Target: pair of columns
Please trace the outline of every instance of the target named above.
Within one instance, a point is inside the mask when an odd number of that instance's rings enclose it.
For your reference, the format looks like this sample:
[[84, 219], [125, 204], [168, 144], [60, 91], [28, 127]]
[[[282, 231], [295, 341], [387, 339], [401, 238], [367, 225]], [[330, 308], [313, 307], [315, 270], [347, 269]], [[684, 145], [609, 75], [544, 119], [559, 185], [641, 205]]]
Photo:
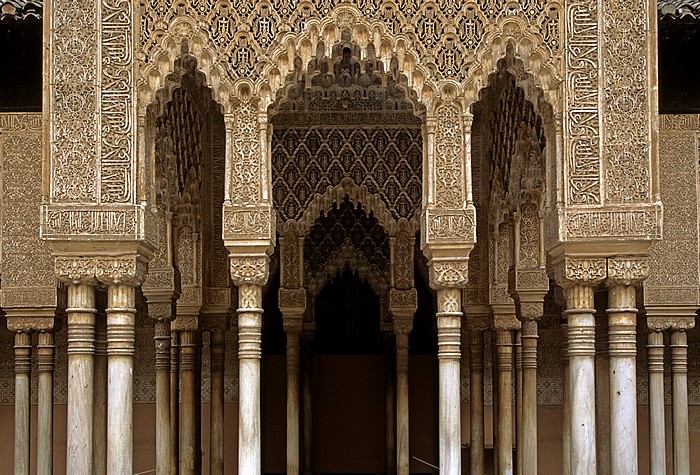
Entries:
[[[608, 465], [607, 460], [601, 458], [602, 465], [598, 466], [599, 458], [609, 455], [609, 474], [634, 474], [638, 471], [636, 373], [636, 286], [648, 276], [648, 261], [642, 258], [574, 259], [566, 258], [557, 270], [557, 282], [564, 287], [566, 296], [566, 326], [568, 367], [565, 376], [568, 380], [565, 389], [564, 462], [564, 474], [594, 474]], [[603, 385], [598, 385], [599, 393], [607, 385], [609, 416], [604, 414], [606, 408], [597, 408], [602, 430], [609, 421], [609, 450], [600, 448], [607, 444], [607, 440], [596, 440], [596, 400], [596, 380], [595, 375], [596, 355], [594, 287], [603, 282], [608, 286], [607, 320], [608, 334], [607, 354], [609, 369]]]
[[[306, 289], [287, 289], [281, 288], [279, 294], [279, 300], [287, 342], [287, 434], [286, 461], [288, 474], [299, 474], [302, 470], [300, 458], [300, 427], [302, 423], [300, 419], [300, 401], [303, 400], [305, 417], [304, 426], [310, 426], [310, 401], [306, 394], [310, 388], [305, 388], [302, 400], [300, 388], [300, 368], [301, 364], [300, 345], [303, 328], [303, 317], [306, 310]], [[396, 397], [394, 406], [393, 394], [387, 394], [393, 401], [387, 401], [387, 407], [391, 410], [395, 407], [395, 420], [396, 474], [401, 475], [408, 475], [410, 462], [409, 445], [409, 401], [408, 384], [409, 352], [409, 335], [412, 329], [413, 315], [417, 307], [417, 295], [415, 289], [401, 290], [392, 289], [390, 295], [391, 309], [395, 339], [396, 363]], [[305, 448], [310, 445], [310, 427], [305, 427]], [[304, 472], [308, 471], [309, 453], [306, 452]], [[394, 434], [393, 427], [389, 427], [387, 431], [393, 435], [387, 437], [393, 440]]]
[[666, 330], [670, 335], [670, 349], [672, 388], [672, 420], [673, 474], [690, 474], [689, 451], [688, 390], [687, 381], [687, 354], [688, 350], [687, 333], [695, 324], [695, 316], [662, 317], [647, 315], [648, 335], [649, 412], [650, 430], [650, 469], [652, 474], [666, 474], [665, 404], [664, 391], [664, 353], [665, 349], [664, 336]]
[[[106, 375], [101, 373], [101, 366], [96, 360], [102, 356], [97, 348], [95, 334], [96, 323], [95, 288], [92, 283], [73, 282], [68, 285], [68, 370], [67, 439], [67, 472], [73, 474], [132, 473], [133, 447], [133, 368], [135, 309], [135, 283], [114, 282], [108, 289], [108, 300], [106, 312], [106, 354], [107, 364]], [[101, 389], [106, 378], [106, 395]], [[106, 426], [102, 419], [106, 408]]]
[[32, 332], [37, 334], [36, 356], [38, 385], [37, 392], [38, 405], [37, 436], [37, 458], [36, 465], [37, 473], [41, 475], [50, 475], [53, 471], [53, 386], [55, 346], [54, 341], [54, 317], [16, 317], [14, 311], [8, 310], [8, 328], [14, 332], [15, 408], [14, 473], [21, 475], [30, 475], [30, 404], [31, 398], [30, 389], [33, 345], [32, 340]]

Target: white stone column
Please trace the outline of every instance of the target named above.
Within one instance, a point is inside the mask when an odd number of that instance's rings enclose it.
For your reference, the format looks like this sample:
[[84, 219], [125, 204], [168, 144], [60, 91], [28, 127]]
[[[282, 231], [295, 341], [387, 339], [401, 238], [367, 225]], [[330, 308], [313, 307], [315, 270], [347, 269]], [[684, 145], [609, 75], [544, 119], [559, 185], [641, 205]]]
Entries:
[[610, 424], [611, 420], [610, 409], [610, 376], [608, 330], [607, 318], [603, 315], [596, 315], [596, 356], [595, 360], [596, 380], [596, 428], [597, 450], [597, 475], [611, 475], [611, 456], [610, 452], [611, 444]]
[[108, 289], [107, 328], [108, 390], [107, 431], [107, 474], [133, 474], [133, 384], [135, 328], [135, 282], [114, 281]]
[[514, 338], [513, 349], [514, 361], [513, 365], [515, 384], [515, 427], [516, 439], [515, 443], [516, 451], [516, 456], [514, 473], [519, 475], [522, 474], [523, 464], [523, 358], [523, 350], [520, 330], [512, 332]]
[[170, 398], [170, 376], [171, 344], [170, 319], [164, 319], [155, 321], [154, 328], [155, 360], [156, 386], [156, 475], [169, 475], [171, 471], [171, 457], [170, 453], [171, 447], [171, 430], [170, 413], [171, 409]]
[[593, 286], [601, 282], [607, 275], [606, 259], [567, 258], [555, 266], [557, 282], [565, 289], [567, 301], [567, 309], [565, 313], [567, 317], [570, 393], [570, 475], [596, 474], [595, 402], [595, 318]]
[[498, 389], [496, 398], [497, 412], [494, 450], [497, 463], [495, 469], [497, 473], [505, 475], [512, 475], [514, 471], [513, 450], [513, 359], [513, 331], [519, 327], [519, 323], [514, 315], [494, 315], [495, 345], [495, 364], [497, 377], [495, 383]]
[[666, 471], [665, 407], [664, 396], [664, 336], [662, 331], [649, 327], [647, 348], [648, 356], [649, 400], [649, 433], [650, 473], [661, 475], [665, 475]]
[[179, 472], [179, 442], [180, 438], [179, 423], [179, 403], [180, 393], [179, 388], [180, 382], [179, 373], [180, 367], [179, 363], [180, 359], [180, 337], [179, 332], [173, 331], [171, 326], [170, 361], [170, 381], [169, 385], [170, 401], [170, 471], [171, 475], [177, 475]]
[[641, 258], [608, 258], [608, 279], [606, 283], [608, 287], [608, 325], [611, 428], [610, 432], [611, 450], [611, 474], [616, 475], [632, 475], [638, 473], [637, 420], [636, 344], [636, 291], [635, 286], [649, 275], [648, 260]]
[[409, 428], [409, 336], [412, 329], [412, 323], [413, 314], [407, 317], [394, 313], [394, 331], [396, 338], [396, 457], [396, 475], [408, 475], [410, 463]]
[[286, 469], [288, 475], [299, 475], [301, 471], [301, 440], [300, 435], [301, 419], [300, 415], [301, 395], [300, 367], [301, 363], [300, 346], [301, 333], [303, 328], [303, 319], [306, 308], [306, 290], [302, 288], [296, 288], [292, 289], [280, 288], [278, 294], [278, 301], [283, 321], [283, 326], [286, 336], [287, 401], [286, 422], [287, 435], [286, 440]]
[[[196, 381], [197, 359], [198, 329], [178, 327], [179, 333], [181, 395], [180, 414], [180, 448], [179, 471], [181, 475], [195, 475], [196, 458], [202, 456], [196, 452], [196, 438], [197, 430], [196, 403], [199, 393]], [[177, 322], [182, 317], [178, 316]]]
[[437, 320], [439, 379], [439, 440], [440, 474], [445, 475], [459, 475], [461, 471], [461, 434], [460, 395], [460, 362], [461, 354], [460, 350], [461, 330], [461, 290], [453, 288], [439, 288], [437, 292], [438, 307]]
[[45, 330], [38, 333], [37, 358], [38, 386], [38, 397], [37, 446], [37, 475], [51, 475], [53, 471], [53, 387], [55, 347], [53, 330]]
[[[210, 471], [211, 475], [224, 475], [224, 455], [225, 451], [224, 438], [224, 378], [225, 356], [225, 330], [222, 324], [221, 327], [210, 330], [211, 389], [210, 408]], [[226, 318], [223, 315], [221, 319]]]
[[670, 345], [671, 359], [672, 393], [673, 445], [674, 475], [690, 475], [689, 429], [687, 371], [687, 360], [688, 348], [686, 331], [694, 326], [694, 320], [684, 320], [671, 327], [671, 341]]
[[485, 464], [484, 453], [485, 449], [484, 434], [484, 348], [483, 329], [478, 327], [470, 329], [469, 349], [470, 353], [470, 475], [483, 475], [485, 472]]
[[393, 320], [393, 330], [395, 337], [395, 361], [396, 371], [395, 375], [396, 405], [395, 409], [396, 437], [395, 441], [396, 467], [396, 475], [408, 475], [410, 466], [409, 423], [409, 336], [413, 327], [413, 317], [417, 308], [417, 293], [415, 289], [391, 289], [389, 297], [390, 309]]
[[85, 283], [75, 284], [71, 283], [68, 287], [68, 306], [66, 310], [68, 317], [68, 393], [67, 416], [67, 463], [66, 472], [72, 475], [93, 475], [93, 378], [95, 343], [95, 291], [93, 286]]
[[107, 471], [107, 409], [108, 405], [107, 396], [108, 373], [107, 366], [107, 339], [106, 316], [104, 312], [106, 305], [106, 293], [100, 292], [96, 294], [98, 311], [95, 323], [95, 342], [93, 400], [93, 454], [94, 458], [93, 469], [95, 475], [105, 475]]
[[244, 284], [239, 286], [238, 330], [239, 342], [239, 439], [238, 448], [239, 456], [238, 471], [239, 475], [260, 475], [261, 467], [260, 372], [262, 313], [262, 285]]
[[563, 458], [562, 475], [570, 475], [571, 471], [571, 466], [570, 462], [571, 454], [571, 422], [570, 399], [570, 378], [568, 348], [568, 326], [565, 322], [560, 325], [562, 336], [564, 341], [563, 348], [562, 362], [563, 366], [562, 399], [562, 448]]
[[15, 332], [14, 343], [15, 395], [15, 429], [14, 452], [14, 473], [18, 475], [29, 475], [30, 471], [30, 391], [31, 359], [32, 347], [30, 331]]
[[[522, 424], [522, 437], [521, 444], [518, 448], [518, 453], [522, 452], [522, 458], [523, 464], [521, 473], [525, 475], [536, 475], [538, 471], [538, 445], [537, 441], [538, 433], [537, 378], [537, 358], [538, 324], [536, 319], [525, 319], [522, 323], [522, 339], [523, 391], [522, 403], [523, 407]], [[540, 306], [539, 310], [541, 315], [542, 310]]]

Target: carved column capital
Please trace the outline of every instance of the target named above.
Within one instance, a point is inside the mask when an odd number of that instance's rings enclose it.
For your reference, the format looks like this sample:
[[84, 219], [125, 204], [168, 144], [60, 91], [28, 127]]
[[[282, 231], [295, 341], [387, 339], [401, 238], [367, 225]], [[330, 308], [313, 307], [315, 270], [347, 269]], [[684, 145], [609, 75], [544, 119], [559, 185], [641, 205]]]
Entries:
[[295, 317], [287, 316], [283, 315], [283, 329], [285, 333], [294, 333], [298, 334], [302, 332], [303, 328], [303, 318], [299, 317]]
[[307, 293], [305, 288], [296, 288], [294, 289], [280, 288], [278, 292], [278, 304], [283, 317], [302, 317], [307, 307]]
[[410, 289], [402, 290], [392, 288], [389, 292], [389, 303], [390, 311], [395, 318], [403, 316], [412, 318], [417, 308], [417, 293], [414, 288]]
[[52, 317], [15, 317], [8, 315], [7, 318], [7, 326], [8, 330], [18, 333], [43, 332], [49, 332], [55, 330], [55, 319]]
[[462, 260], [442, 260], [438, 261], [434, 260], [429, 264], [429, 278], [431, 288], [436, 289], [449, 289], [462, 288], [468, 283], [468, 259]]
[[521, 328], [521, 322], [517, 318], [515, 314], [494, 314], [493, 319], [492, 325], [494, 330], [517, 330]]
[[544, 300], [541, 301], [519, 301], [516, 306], [519, 310], [518, 315], [519, 320], [524, 321], [539, 321], [543, 314]]
[[411, 333], [413, 326], [413, 317], [405, 317], [407, 316], [398, 317], [394, 316], [393, 321], [393, 330], [396, 335], [407, 335]]
[[93, 285], [99, 282], [109, 285], [129, 285], [138, 286], [144, 281], [147, 273], [147, 264], [143, 257], [136, 255], [131, 256], [106, 257], [66, 257], [60, 256], [55, 258], [55, 272], [58, 279], [62, 282], [76, 284], [84, 283]]
[[564, 289], [576, 286], [580, 286], [593, 287], [604, 281], [607, 275], [607, 263], [605, 258], [574, 258], [566, 257], [556, 264], [554, 273], [555, 281]]
[[678, 316], [674, 317], [670, 316], [665, 316], [661, 317], [657, 316], [647, 316], [647, 327], [652, 331], [663, 331], [667, 330], [676, 331], [686, 331], [695, 327], [695, 316]]
[[649, 259], [646, 257], [616, 257], [607, 259], [607, 279], [606, 283], [608, 286], [621, 285], [627, 286], [634, 285], [638, 285], [649, 276]]
[[269, 264], [270, 258], [266, 255], [260, 255], [256, 256], [230, 256], [230, 269], [232, 281], [237, 286], [251, 285], [258, 286], [262, 286], [267, 283], [269, 276]]

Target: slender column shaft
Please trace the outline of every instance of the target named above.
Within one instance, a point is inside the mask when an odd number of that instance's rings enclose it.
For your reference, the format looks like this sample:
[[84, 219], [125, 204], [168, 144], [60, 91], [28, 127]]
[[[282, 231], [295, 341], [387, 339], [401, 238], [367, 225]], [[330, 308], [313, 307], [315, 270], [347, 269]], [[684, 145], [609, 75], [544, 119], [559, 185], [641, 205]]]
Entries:
[[287, 475], [298, 475], [300, 472], [300, 439], [299, 435], [300, 421], [300, 413], [299, 409], [300, 395], [299, 391], [300, 387], [299, 373], [300, 357], [300, 333], [297, 331], [288, 331], [286, 335], [287, 343], [286, 351], [287, 363], [287, 442], [286, 453]]
[[595, 338], [595, 323], [593, 305], [593, 288], [583, 285], [575, 285], [567, 289], [568, 308], [566, 312], [568, 321], [568, 345], [570, 392], [570, 451], [571, 475], [588, 474], [596, 474], [595, 429], [595, 380], [594, 376]]
[[608, 326], [610, 369], [611, 455], [611, 468], [614, 475], [632, 475], [638, 473], [636, 374], [636, 316], [635, 287], [628, 285], [615, 285], [608, 288], [609, 307], [608, 312]]
[[504, 475], [512, 475], [514, 467], [512, 453], [513, 446], [512, 425], [512, 394], [513, 352], [513, 338], [511, 330], [505, 330], [497, 329], [496, 334], [496, 342], [498, 385], [498, 409], [496, 449], [498, 453], [498, 460], [497, 473]]
[[523, 351], [520, 331], [514, 331], [514, 346], [513, 344], [514, 358], [515, 390], [515, 402], [516, 448], [515, 473], [522, 474], [523, 466], [523, 409]]
[[563, 407], [562, 436], [563, 462], [562, 475], [570, 475], [571, 469], [570, 461], [571, 449], [571, 436], [570, 395], [570, 378], [567, 337], [568, 333], [568, 327], [565, 323], [561, 325], [564, 340], [564, 354], [562, 355], [563, 367], [563, 396], [562, 403]]
[[395, 338], [393, 334], [388, 332], [383, 332], [384, 339], [385, 359], [385, 411], [386, 417], [385, 432], [385, 451], [386, 471], [387, 475], [395, 475], [397, 470], [397, 455], [398, 448], [397, 431], [398, 418], [397, 420], [398, 401], [396, 373], [397, 372], [396, 349]]
[[484, 449], [484, 411], [483, 372], [484, 368], [483, 355], [483, 332], [480, 330], [470, 330], [470, 399], [470, 471], [471, 475], [483, 475], [485, 472]]
[[202, 342], [203, 332], [197, 330], [196, 335], [196, 355], [194, 375], [194, 465], [194, 469], [196, 474], [202, 473], [202, 455], [203, 455], [201, 443], [202, 439], [202, 412], [201, 405], [202, 399], [201, 395], [202, 381], [202, 376], [201, 372], [202, 366]]
[[170, 365], [171, 353], [170, 348], [171, 340], [169, 320], [155, 321], [155, 334], [154, 338], [155, 350], [156, 396], [156, 475], [169, 475], [171, 466], [170, 419]]
[[459, 289], [438, 289], [437, 294], [438, 302], [437, 323], [439, 374], [439, 443], [440, 471], [441, 475], [459, 475], [461, 471], [460, 374], [461, 306], [461, 294]]
[[409, 445], [409, 338], [408, 331], [400, 331], [396, 333], [396, 447], [396, 466], [398, 475], [408, 475], [410, 462]]
[[597, 453], [597, 475], [610, 475], [611, 471], [611, 455], [610, 424], [611, 420], [610, 409], [610, 369], [608, 347], [608, 326], [606, 318], [597, 316], [596, 321], [597, 326], [596, 345], [596, 357], [595, 361], [596, 373], [596, 423]]
[[671, 336], [671, 347], [672, 400], [673, 434], [674, 475], [690, 475], [689, 444], [688, 393], [687, 378], [687, 356], [688, 348], [686, 331], [672, 331]]
[[648, 334], [648, 365], [649, 385], [650, 463], [650, 473], [657, 475], [665, 475], [666, 469], [665, 430], [664, 383], [664, 341], [663, 332], [650, 330]]
[[95, 302], [94, 287], [86, 284], [71, 284], [68, 288], [68, 306], [66, 310], [68, 318], [68, 393], [67, 416], [67, 463], [66, 472], [72, 475], [93, 475], [93, 378], [95, 343]]
[[498, 359], [496, 341], [496, 332], [493, 330], [490, 334], [491, 350], [491, 359], [492, 363], [491, 367], [492, 401], [492, 428], [493, 432], [492, 439], [493, 451], [492, 449], [493, 459], [493, 468], [499, 467], [498, 452], [496, 446], [498, 438], [498, 432], [499, 426], [498, 422], [499, 418], [499, 384], [498, 365], [497, 363]]
[[95, 475], [105, 475], [107, 471], [107, 384], [108, 377], [107, 362], [107, 328], [106, 317], [104, 313], [100, 312], [97, 316], [95, 323], [95, 345], [94, 368], [94, 381], [93, 436], [93, 444], [94, 464], [93, 469]]
[[216, 329], [210, 332], [211, 370], [210, 437], [210, 473], [213, 475], [223, 475], [224, 471], [224, 376], [225, 354], [225, 331], [222, 329]]
[[37, 475], [51, 475], [53, 471], [53, 386], [55, 348], [53, 332], [43, 331], [38, 334], [37, 357], [38, 387], [38, 393], [37, 454]]
[[522, 321], [522, 355], [523, 391], [522, 402], [523, 407], [522, 422], [522, 445], [518, 447], [518, 453], [522, 453], [522, 475], [534, 475], [538, 473], [537, 441], [538, 433], [537, 416], [538, 412], [537, 403], [537, 350], [538, 334], [537, 321]]
[[305, 331], [302, 335], [302, 392], [303, 426], [303, 465], [304, 467], [303, 474], [308, 475], [312, 474], [312, 440], [313, 436], [312, 429], [313, 425], [312, 410], [312, 389], [311, 385], [312, 371], [312, 358], [311, 347], [313, 340], [313, 334]]
[[241, 306], [238, 310], [239, 348], [239, 408], [239, 475], [259, 475], [261, 471], [261, 448], [260, 389], [261, 332], [262, 320], [262, 287], [255, 285], [240, 285], [239, 290], [239, 300]]
[[196, 382], [197, 354], [197, 331], [180, 331], [180, 359], [181, 381], [182, 388], [180, 414], [180, 447], [180, 475], [194, 475], [195, 469], [196, 445], [195, 441], [196, 435], [196, 406], [195, 402], [198, 392]]
[[107, 325], [108, 389], [107, 428], [107, 474], [133, 474], [133, 364], [135, 329], [135, 287], [131, 285], [110, 285], [108, 292]]
[[170, 470], [172, 475], [177, 475], [179, 471], [179, 399], [180, 395], [179, 386], [180, 381], [179, 374], [179, 361], [180, 357], [179, 344], [180, 340], [179, 333], [175, 331], [171, 331], [170, 364], [170, 453]]
[[14, 473], [18, 475], [29, 475], [30, 471], [30, 391], [31, 357], [32, 346], [30, 332], [17, 332], [14, 337], [15, 397], [15, 430], [14, 453]]

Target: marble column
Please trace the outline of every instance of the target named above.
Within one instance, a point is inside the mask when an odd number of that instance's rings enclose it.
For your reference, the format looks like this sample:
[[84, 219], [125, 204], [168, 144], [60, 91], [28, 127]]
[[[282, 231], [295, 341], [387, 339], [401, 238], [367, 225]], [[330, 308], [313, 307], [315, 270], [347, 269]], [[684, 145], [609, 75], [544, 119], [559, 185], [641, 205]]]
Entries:
[[29, 475], [30, 471], [30, 392], [31, 358], [32, 348], [31, 335], [29, 331], [17, 331], [14, 337], [15, 398], [15, 426], [14, 449], [14, 473], [18, 475]]
[[461, 353], [460, 349], [461, 331], [461, 290], [453, 288], [438, 288], [437, 293], [438, 307], [437, 318], [438, 355], [439, 375], [439, 453], [440, 474], [445, 475], [459, 475], [461, 471], [461, 439], [460, 390], [460, 363]]
[[210, 407], [210, 471], [211, 475], [224, 475], [224, 454], [225, 450], [224, 441], [224, 378], [225, 356], [225, 330], [222, 324], [221, 328], [215, 328], [210, 331], [211, 390]]
[[397, 363], [396, 358], [396, 337], [394, 333], [392, 323], [386, 323], [382, 321], [380, 330], [382, 334], [383, 339], [385, 366], [384, 390], [385, 396], [385, 453], [386, 475], [395, 475], [397, 470], [397, 437], [396, 380]]
[[414, 311], [407, 315], [402, 315], [398, 312], [394, 312], [394, 331], [396, 339], [396, 461], [397, 475], [408, 475], [410, 463], [409, 428], [409, 336], [412, 329]]
[[688, 402], [687, 367], [687, 361], [688, 347], [686, 330], [694, 326], [694, 321], [671, 326], [671, 340], [670, 344], [671, 360], [672, 392], [672, 418], [674, 475], [690, 475], [689, 427]]
[[95, 344], [93, 398], [93, 453], [94, 457], [93, 470], [95, 475], [105, 475], [107, 471], [107, 408], [108, 404], [107, 397], [108, 372], [107, 365], [107, 327], [105, 310], [106, 306], [106, 292], [97, 292], [96, 296], [98, 311], [95, 323]]
[[312, 458], [313, 430], [312, 379], [312, 373], [313, 357], [312, 353], [313, 335], [313, 331], [305, 325], [301, 335], [302, 349], [301, 347], [302, 397], [302, 411], [303, 451], [303, 471], [304, 475], [311, 475], [313, 467]]
[[238, 471], [239, 475], [259, 475], [262, 469], [261, 462], [261, 430], [260, 407], [260, 374], [262, 315], [262, 285], [244, 284], [239, 286], [238, 332], [239, 340], [239, 413]]
[[93, 475], [93, 394], [95, 339], [95, 290], [91, 284], [68, 284], [68, 306], [66, 310], [68, 321], [68, 392], [67, 415], [67, 461], [66, 472], [72, 475]]
[[180, 454], [179, 471], [181, 475], [195, 475], [196, 458], [201, 455], [196, 453], [196, 425], [197, 421], [196, 412], [196, 400], [199, 396], [199, 389], [196, 382], [197, 362], [197, 347], [200, 330], [188, 329], [179, 332], [181, 394], [180, 417]]
[[634, 287], [627, 285], [614, 285], [608, 289], [609, 306], [608, 311], [609, 359], [610, 391], [610, 449], [611, 473], [617, 475], [636, 474], [638, 470], [636, 376], [636, 308]]
[[302, 327], [302, 318], [283, 318], [284, 328], [286, 335], [287, 400], [286, 423], [287, 430], [286, 443], [286, 466], [288, 475], [298, 475], [300, 471], [300, 399], [300, 335]]
[[497, 435], [494, 448], [497, 453], [498, 464], [495, 471], [502, 475], [513, 475], [514, 471], [513, 460], [513, 437], [512, 424], [513, 416], [512, 407], [513, 361], [513, 330], [501, 327], [496, 327], [495, 333], [496, 360], [498, 393], [497, 404], [498, 408], [497, 427]]
[[171, 443], [170, 439], [171, 435], [170, 371], [171, 349], [170, 319], [164, 319], [155, 321], [154, 328], [155, 362], [156, 384], [156, 475], [169, 475], [171, 471]]
[[570, 384], [570, 377], [568, 351], [568, 327], [565, 319], [560, 326], [561, 336], [564, 341], [563, 345], [562, 364], [563, 368], [562, 383], [562, 445], [563, 460], [562, 475], [570, 475], [571, 471], [570, 461], [571, 449], [571, 437]]
[[478, 327], [470, 329], [469, 335], [470, 370], [470, 475], [483, 475], [485, 472], [485, 466], [484, 451], [485, 451], [484, 432], [484, 347], [483, 329]]
[[133, 284], [114, 281], [108, 290], [107, 328], [108, 390], [107, 429], [107, 474], [133, 474], [133, 384], [135, 328], [135, 288]]
[[568, 342], [570, 397], [569, 405], [570, 413], [570, 451], [571, 475], [596, 474], [595, 433], [595, 382], [594, 373], [595, 341], [595, 325], [593, 303], [593, 288], [586, 286], [578, 286], [568, 289], [569, 301], [575, 303], [567, 310], [568, 324]]
[[537, 358], [538, 324], [536, 320], [527, 318], [522, 323], [522, 338], [523, 394], [522, 400], [523, 412], [522, 419], [521, 444], [518, 448], [518, 453], [522, 453], [522, 475], [536, 475], [538, 471], [538, 434], [537, 377]]
[[611, 475], [611, 468], [610, 449], [611, 445], [610, 434], [610, 371], [608, 347], [608, 324], [605, 315], [596, 315], [596, 355], [595, 360], [596, 382], [596, 408], [597, 470], [597, 475]]
[[514, 331], [513, 353], [514, 357], [513, 364], [515, 384], [515, 432], [516, 436], [515, 447], [516, 456], [514, 473], [521, 475], [523, 468], [523, 349], [520, 331]]
[[657, 475], [665, 475], [666, 471], [665, 409], [664, 394], [664, 336], [662, 331], [650, 328], [648, 335], [648, 342], [647, 347], [648, 355], [649, 401], [649, 432], [650, 444], [649, 448], [650, 458], [650, 473]]
[[53, 471], [53, 388], [55, 348], [53, 331], [45, 330], [38, 333], [37, 356], [38, 390], [38, 404], [37, 411], [38, 415], [37, 428], [37, 475], [51, 475]]
[[170, 411], [170, 471], [171, 475], [177, 475], [179, 472], [179, 441], [180, 437], [179, 424], [179, 403], [180, 393], [179, 389], [180, 381], [179, 375], [180, 367], [179, 363], [180, 357], [180, 333], [171, 329], [170, 356], [170, 372], [169, 389]]

